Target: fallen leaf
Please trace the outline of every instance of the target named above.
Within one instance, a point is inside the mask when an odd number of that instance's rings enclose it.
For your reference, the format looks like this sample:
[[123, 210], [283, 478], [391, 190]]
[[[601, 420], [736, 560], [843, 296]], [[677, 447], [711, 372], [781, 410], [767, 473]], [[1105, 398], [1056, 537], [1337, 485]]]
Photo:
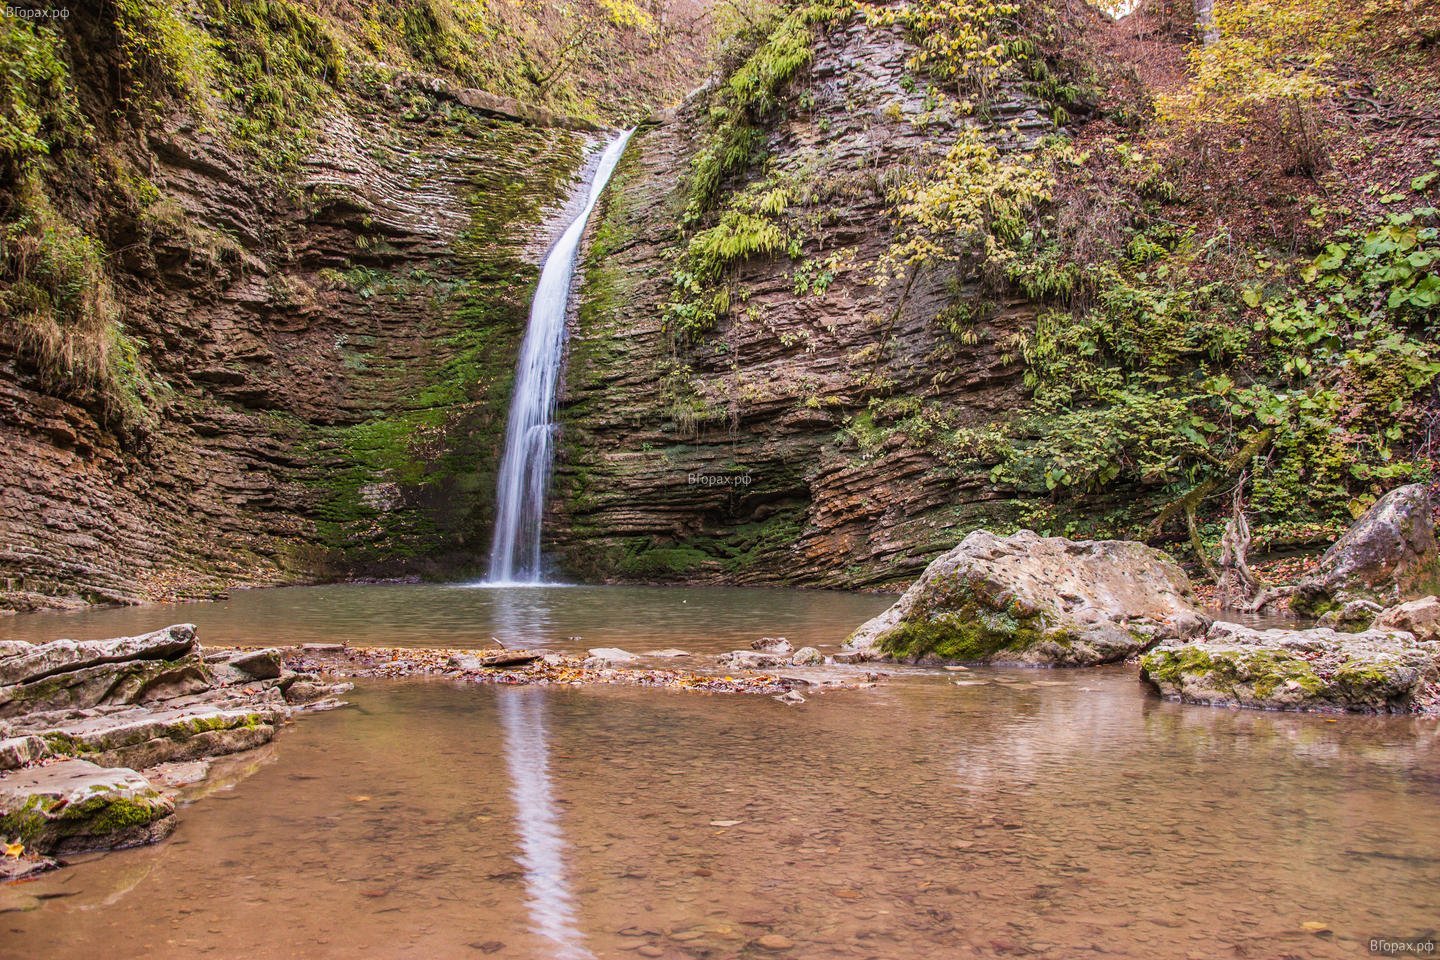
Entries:
[[364, 803], [370, 801], [371, 797], [367, 795], [358, 795], [350, 798], [353, 803]]
[[24, 853], [24, 844], [19, 841], [14, 843], [6, 843], [4, 846], [4, 856], [7, 858], [18, 858]]

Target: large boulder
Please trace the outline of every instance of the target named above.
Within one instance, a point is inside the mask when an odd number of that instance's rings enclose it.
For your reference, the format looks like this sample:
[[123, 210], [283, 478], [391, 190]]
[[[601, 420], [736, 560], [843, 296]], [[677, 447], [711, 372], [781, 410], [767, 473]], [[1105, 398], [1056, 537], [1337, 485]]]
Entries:
[[132, 769], [107, 769], [83, 760], [70, 760], [0, 776], [0, 836], [21, 841], [29, 851], [62, 856], [90, 851], [118, 849], [153, 842], [165, 837], [175, 828], [174, 801]]
[[1395, 630], [1372, 630], [1361, 633], [1341, 633], [1328, 628], [1263, 630], [1217, 621], [1202, 641], [1164, 644], [1141, 657], [1141, 679], [1165, 698], [1191, 703], [1291, 710], [1336, 710], [1391, 713], [1411, 712], [1435, 707], [1440, 676], [1440, 641], [1418, 639], [1411, 633]]
[[863, 655], [918, 660], [1011, 662], [1061, 666], [1089, 665], [1123, 660], [1161, 641], [1192, 636], [1204, 631], [1207, 621], [1199, 609], [1188, 576], [1165, 555], [1141, 543], [1126, 541], [1073, 541], [1024, 531], [1004, 538], [986, 531], [973, 532], [951, 551], [933, 561], [894, 606], [855, 630], [839, 660]]
[[1394, 489], [1380, 499], [1323, 555], [1316, 569], [1300, 581], [1291, 600], [1293, 610], [1306, 615], [1320, 616], [1356, 600], [1370, 600], [1386, 606], [1440, 590], [1440, 561], [1432, 518], [1432, 505], [1426, 486], [1415, 483]]

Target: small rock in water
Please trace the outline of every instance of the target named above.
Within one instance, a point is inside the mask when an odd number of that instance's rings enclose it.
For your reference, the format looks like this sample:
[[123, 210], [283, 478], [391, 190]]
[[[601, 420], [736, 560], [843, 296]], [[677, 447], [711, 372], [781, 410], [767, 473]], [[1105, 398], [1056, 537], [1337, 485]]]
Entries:
[[588, 650], [589, 656], [597, 660], [612, 662], [625, 662], [637, 659], [636, 655], [619, 648], [595, 648]]
[[794, 649], [792, 645], [785, 637], [763, 637], [751, 643], [751, 649], [768, 653], [789, 655]]
[[822, 664], [824, 661], [824, 657], [817, 648], [807, 646], [801, 648], [795, 652], [790, 661], [791, 665], [798, 666], [808, 666]]
[[783, 694], [772, 698], [784, 704], [796, 705], [805, 703], [806, 699], [796, 691], [791, 690]]
[[666, 648], [666, 649], [647, 651], [643, 654], [645, 656], [663, 658], [677, 658], [690, 656], [688, 651], [672, 648]]
[[775, 653], [751, 650], [738, 650], [720, 655], [717, 659], [721, 665], [734, 669], [750, 669], [763, 670], [788, 665], [788, 660], [785, 655]]

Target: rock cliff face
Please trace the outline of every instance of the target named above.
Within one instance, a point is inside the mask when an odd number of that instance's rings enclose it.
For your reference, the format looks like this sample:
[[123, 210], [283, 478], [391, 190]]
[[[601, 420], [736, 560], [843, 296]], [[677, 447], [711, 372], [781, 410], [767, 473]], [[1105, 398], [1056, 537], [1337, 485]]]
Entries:
[[[459, 567], [484, 552], [495, 469], [512, 369], [539, 257], [592, 133], [503, 116], [503, 105], [399, 78], [339, 97], [321, 117], [307, 156], [277, 179], [182, 110], [141, 137], [102, 133], [100, 151], [120, 157], [149, 184], [140, 203], [72, 198], [99, 216], [124, 325], [156, 390], [156, 401], [137, 424], [117, 430], [85, 389], [59, 389], [13, 341], [8, 319], [0, 337], [0, 610], [198, 594], [232, 583], [276, 583], [358, 573], [403, 573], [442, 563]], [[106, 79], [80, 72], [75, 85], [88, 97], [104, 95]]]
[[[866, 586], [907, 580], [970, 529], [1010, 519], [1009, 492], [992, 484], [983, 454], [946, 463], [909, 432], [880, 429], [908, 419], [921, 432], [926, 408], [944, 407], [954, 419], [950, 426], [978, 428], [1004, 420], [1022, 401], [1021, 368], [1006, 341], [1033, 325], [1034, 309], [1025, 302], [998, 302], [983, 323], [961, 330], [942, 314], [980, 280], [960, 269], [924, 272], [913, 284], [876, 285], [877, 265], [892, 238], [890, 187], [906, 170], [942, 154], [965, 121], [908, 61], [913, 51], [899, 30], [849, 21], [817, 33], [812, 64], [788, 86], [781, 120], [764, 130], [770, 165], [749, 172], [748, 183], [777, 173], [803, 185], [787, 216], [807, 227], [804, 249], [744, 262], [733, 277], [738, 299], [713, 335], [678, 343], [662, 328], [691, 164], [705, 134], [706, 93], [636, 136], [612, 184], [604, 220], [597, 226], [570, 349], [567, 391], [561, 410], [564, 434], [549, 532], [558, 557], [576, 575], [605, 578], [714, 580]], [[1015, 92], [998, 97], [983, 125], [1014, 149], [1054, 129], [1041, 102]], [[867, 408], [877, 398], [889, 421], [881, 425]]]

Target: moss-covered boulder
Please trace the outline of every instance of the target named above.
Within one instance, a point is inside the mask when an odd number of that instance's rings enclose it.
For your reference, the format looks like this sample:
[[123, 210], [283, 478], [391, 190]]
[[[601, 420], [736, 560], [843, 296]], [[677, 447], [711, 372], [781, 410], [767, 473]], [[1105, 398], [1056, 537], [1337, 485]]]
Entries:
[[1440, 641], [1418, 639], [1412, 634], [1396, 630], [1373, 630], [1360, 633], [1342, 633], [1324, 627], [1304, 630], [1258, 629], [1217, 621], [1202, 641], [1164, 644], [1141, 657], [1141, 680], [1163, 697], [1188, 703], [1284, 710], [1314, 710], [1403, 713], [1434, 709], [1437, 705], [1437, 682], [1440, 678]]
[[1431, 498], [1424, 484], [1411, 484], [1394, 489], [1380, 499], [1323, 555], [1316, 569], [1299, 583], [1290, 603], [1296, 612], [1318, 617], [1356, 600], [1369, 600], [1385, 606], [1425, 596], [1440, 589], [1440, 558], [1433, 523]]
[[61, 856], [90, 851], [119, 849], [154, 842], [169, 835], [175, 824], [173, 800], [132, 769], [107, 769], [83, 760], [69, 760], [47, 766], [13, 772], [0, 778], [0, 836], [23, 843], [28, 851]]
[[1127, 541], [1074, 541], [1022, 531], [1006, 538], [978, 530], [933, 562], [892, 608], [863, 625], [849, 637], [849, 646], [875, 657], [914, 660], [1011, 662], [1060, 666], [1080, 666], [1123, 660], [1161, 641], [1197, 635], [1206, 625], [1186, 574], [1165, 555], [1145, 545]]

